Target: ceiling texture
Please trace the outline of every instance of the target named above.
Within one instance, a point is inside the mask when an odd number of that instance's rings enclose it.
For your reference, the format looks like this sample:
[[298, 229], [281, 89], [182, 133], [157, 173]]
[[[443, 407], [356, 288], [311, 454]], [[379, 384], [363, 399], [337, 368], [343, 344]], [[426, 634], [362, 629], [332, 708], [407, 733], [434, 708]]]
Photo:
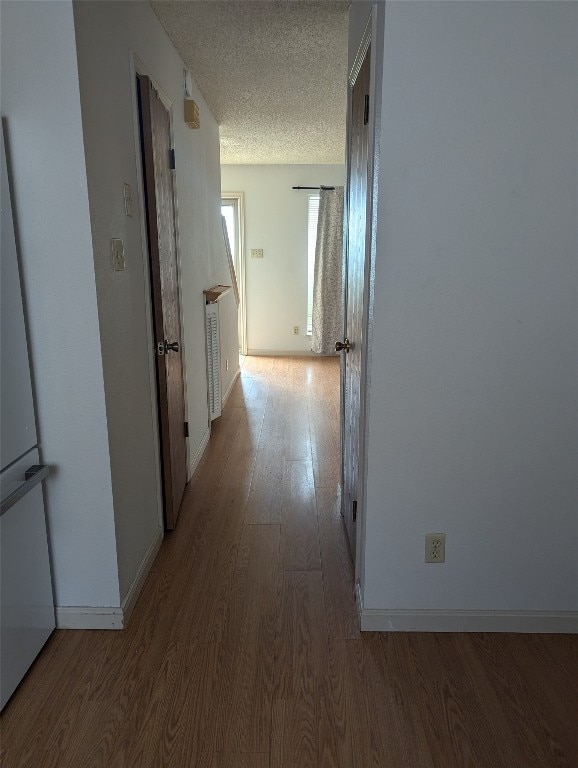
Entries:
[[204, 0], [189, 2], [163, 0], [150, 3], [163, 27], [192, 74], [220, 127], [221, 147], [221, 162], [225, 164], [312, 164], [344, 162], [347, 85], [347, 58], [348, 2], [305, 0]]

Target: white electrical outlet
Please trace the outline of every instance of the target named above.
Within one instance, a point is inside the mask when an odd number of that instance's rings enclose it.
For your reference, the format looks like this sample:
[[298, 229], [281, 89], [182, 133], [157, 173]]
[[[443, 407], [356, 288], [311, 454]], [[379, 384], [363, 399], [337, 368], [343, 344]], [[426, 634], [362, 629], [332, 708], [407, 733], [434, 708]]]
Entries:
[[445, 562], [445, 533], [433, 533], [425, 535], [425, 563], [441, 563]]
[[293, 327], [293, 334], [295, 335], [299, 335], [299, 325], [298, 327], [297, 325]]
[[254, 259], [263, 259], [264, 257], [263, 249], [251, 249], [250, 254], [251, 252], [251, 258]]

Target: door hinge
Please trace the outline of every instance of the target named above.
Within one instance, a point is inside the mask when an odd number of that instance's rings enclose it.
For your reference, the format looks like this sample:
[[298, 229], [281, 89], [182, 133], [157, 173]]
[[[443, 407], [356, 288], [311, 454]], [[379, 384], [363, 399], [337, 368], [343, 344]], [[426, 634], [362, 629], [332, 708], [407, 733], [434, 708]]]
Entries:
[[357, 500], [354, 500], [352, 503], [352, 519], [355, 523], [357, 516]]
[[369, 94], [365, 94], [365, 99], [364, 116], [363, 125], [367, 125], [369, 121]]
[[175, 150], [170, 148], [169, 153], [169, 162], [170, 168], [171, 170], [175, 170], [176, 166], [175, 155]]
[[184, 434], [185, 438], [188, 438], [189, 436], [189, 425], [187, 420], [185, 423], [184, 421]]

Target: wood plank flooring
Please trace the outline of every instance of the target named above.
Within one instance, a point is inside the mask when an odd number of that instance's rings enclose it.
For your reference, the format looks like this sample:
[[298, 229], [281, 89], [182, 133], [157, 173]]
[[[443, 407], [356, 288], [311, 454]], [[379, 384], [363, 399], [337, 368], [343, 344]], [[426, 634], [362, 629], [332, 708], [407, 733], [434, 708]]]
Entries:
[[359, 634], [353, 591], [353, 572], [339, 511], [339, 388], [337, 359], [247, 358], [221, 418], [215, 422], [207, 454], [187, 490], [177, 529], [166, 536], [126, 631], [56, 631], [0, 719], [3, 768], [485, 768], [576, 768], [578, 764], [578, 638], [569, 636], [474, 634]]

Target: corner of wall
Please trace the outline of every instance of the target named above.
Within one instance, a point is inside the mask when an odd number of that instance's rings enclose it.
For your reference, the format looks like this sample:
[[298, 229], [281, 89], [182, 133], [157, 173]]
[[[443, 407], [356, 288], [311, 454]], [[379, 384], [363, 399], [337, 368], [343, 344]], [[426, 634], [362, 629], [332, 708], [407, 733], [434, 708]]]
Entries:
[[51, 3], [2, 3], [2, 112], [7, 121], [14, 186], [15, 219], [18, 227], [28, 319], [30, 352], [35, 386], [39, 434], [44, 460], [56, 468], [46, 484], [46, 500], [57, 611], [77, 604], [120, 606], [102, 363], [81, 114], [73, 7], [71, 2]]

